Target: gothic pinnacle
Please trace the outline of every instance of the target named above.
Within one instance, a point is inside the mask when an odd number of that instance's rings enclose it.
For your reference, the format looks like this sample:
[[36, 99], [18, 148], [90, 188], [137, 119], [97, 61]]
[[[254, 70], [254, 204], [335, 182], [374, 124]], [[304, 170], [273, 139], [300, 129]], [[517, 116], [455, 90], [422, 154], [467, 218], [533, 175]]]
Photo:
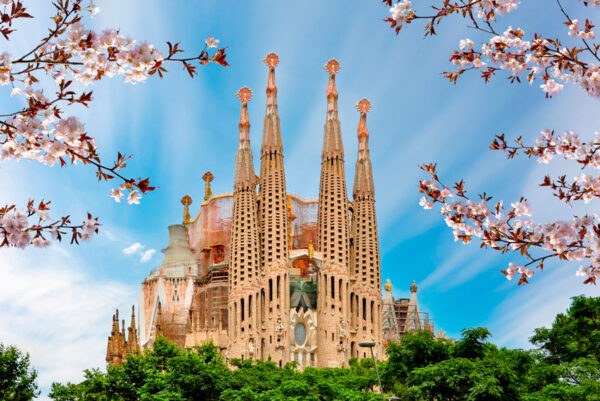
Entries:
[[131, 327], [135, 328], [135, 308], [133, 304], [132, 306], [131, 323]]
[[275, 81], [275, 68], [279, 62], [279, 58], [277, 54], [273, 53], [269, 53], [264, 60], [265, 64], [269, 67], [268, 82], [266, 91], [267, 97], [267, 106], [277, 106], [277, 87]]
[[[263, 134], [261, 148], [261, 157], [275, 153], [278, 153], [282, 155], [283, 149], [278, 111], [277, 110], [277, 88], [275, 78], [275, 68], [279, 63], [279, 59], [278, 55], [274, 53], [270, 53], [265, 57], [264, 62], [269, 67], [268, 76], [268, 81], [266, 90], [267, 100], [266, 111], [264, 119]], [[264, 178], [262, 172], [262, 165], [261, 168], [261, 177]]]
[[325, 70], [329, 72], [329, 82], [327, 88], [328, 112], [337, 112], [337, 107], [338, 93], [336, 89], [335, 82], [335, 77], [340, 68], [340, 65], [338, 61], [334, 59], [330, 59], [324, 66]]
[[249, 134], [250, 125], [247, 107], [248, 102], [252, 97], [252, 93], [249, 88], [243, 87], [236, 93], [241, 102], [241, 114], [239, 124], [239, 140], [238, 151], [236, 155], [235, 173], [234, 180], [234, 191], [255, 188], [255, 178]]
[[356, 103], [356, 108], [360, 113], [360, 119], [357, 131], [358, 135], [359, 143], [359, 151], [363, 151], [368, 150], [368, 141], [369, 133], [367, 127], [366, 117], [371, 108], [370, 102], [366, 99], [363, 99]]
[[239, 124], [240, 139], [240, 143], [243, 141], [249, 141], [249, 131], [250, 125], [248, 113], [247, 106], [248, 101], [252, 98], [252, 93], [250, 89], [245, 86], [238, 91], [236, 96], [239, 98], [242, 104], [241, 110], [241, 114]]

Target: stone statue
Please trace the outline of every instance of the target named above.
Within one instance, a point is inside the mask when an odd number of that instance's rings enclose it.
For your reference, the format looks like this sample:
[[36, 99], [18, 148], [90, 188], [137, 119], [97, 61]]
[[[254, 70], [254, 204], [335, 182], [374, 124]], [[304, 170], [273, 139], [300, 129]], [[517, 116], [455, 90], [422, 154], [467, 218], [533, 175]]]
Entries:
[[347, 332], [346, 331], [344, 319], [343, 317], [340, 317], [340, 321], [338, 325], [339, 336], [340, 340], [345, 339], [346, 337]]
[[277, 337], [283, 337], [284, 329], [282, 322], [282, 318], [278, 317], [276, 325], [276, 333]]
[[250, 338], [248, 342], [248, 351], [250, 356], [254, 355], [255, 348], [254, 346], [254, 342], [253, 338]]

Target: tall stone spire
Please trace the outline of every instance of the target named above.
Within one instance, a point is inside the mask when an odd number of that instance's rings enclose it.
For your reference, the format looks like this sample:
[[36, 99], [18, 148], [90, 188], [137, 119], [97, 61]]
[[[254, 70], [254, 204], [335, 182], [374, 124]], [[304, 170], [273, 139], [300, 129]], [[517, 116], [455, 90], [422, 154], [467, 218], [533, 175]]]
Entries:
[[322, 289], [318, 303], [319, 345], [317, 350], [318, 358], [325, 367], [337, 360], [348, 360], [349, 341], [346, 328], [349, 323], [348, 287], [349, 275], [349, 242], [348, 201], [344, 167], [344, 155], [340, 123], [337, 110], [337, 101], [338, 95], [335, 85], [335, 77], [340, 67], [338, 62], [333, 59], [326, 63], [325, 69], [329, 74], [329, 82], [327, 88], [327, 110], [322, 153], [317, 225], [317, 246], [323, 257], [323, 264], [318, 277]]
[[339, 158], [343, 160], [344, 154], [340, 124], [338, 116], [338, 108], [337, 104], [338, 98], [338, 94], [335, 83], [335, 77], [340, 68], [339, 62], [334, 59], [330, 59], [326, 64], [324, 68], [329, 74], [329, 80], [327, 88], [327, 115], [324, 138], [322, 153], [322, 160]]
[[241, 101], [241, 114], [239, 124], [239, 138], [238, 151], [236, 155], [234, 183], [234, 191], [244, 191], [251, 187], [255, 188], [256, 184], [253, 161], [252, 152], [250, 146], [250, 141], [249, 132], [250, 126], [247, 105], [252, 96], [252, 92], [246, 86], [238, 91], [237, 96]]
[[[271, 359], [281, 365], [286, 363], [289, 359], [289, 353], [283, 347], [279, 347], [269, 338], [269, 334], [277, 330], [276, 321], [286, 321], [289, 314], [289, 297], [284, 289], [289, 288], [289, 277], [287, 273], [287, 266], [289, 262], [287, 199], [285, 174], [283, 160], [283, 148], [277, 102], [277, 88], [275, 80], [275, 68], [279, 62], [278, 56], [274, 53], [269, 53], [264, 60], [268, 67], [267, 99], [266, 112], [264, 119], [261, 153], [261, 163], [259, 185], [258, 212], [262, 276], [262, 288], [260, 292], [260, 305], [264, 305], [264, 312], [260, 317], [261, 336], [260, 343], [262, 359]], [[282, 334], [287, 338], [287, 326]]]
[[341, 132], [341, 128], [337, 110], [337, 101], [338, 95], [335, 85], [335, 77], [340, 67], [339, 62], [333, 58], [325, 64], [325, 69], [329, 74], [329, 83], [327, 89], [327, 114], [324, 132], [319, 198], [318, 227], [318, 249], [323, 253], [324, 261], [332, 267], [346, 271], [348, 267], [348, 204], [344, 165], [344, 153]]
[[420, 314], [417, 297], [417, 293], [418, 287], [413, 279], [410, 289], [411, 293], [409, 302], [408, 307], [405, 327], [405, 331], [413, 331], [420, 330], [424, 329]]
[[360, 114], [358, 129], [359, 150], [356, 163], [353, 196], [353, 212], [352, 227], [353, 249], [353, 269], [352, 274], [354, 279], [379, 293], [381, 289], [380, 268], [380, 255], [375, 204], [374, 188], [371, 159], [370, 161], [368, 142], [369, 134], [366, 121], [367, 114], [371, 107], [370, 102], [366, 99], [362, 99], [355, 105]]
[[228, 348], [230, 357], [234, 358], [253, 357], [247, 353], [247, 344], [250, 339], [254, 342], [258, 328], [254, 321], [256, 313], [252, 309], [258, 297], [259, 253], [259, 237], [256, 219], [257, 209], [256, 181], [249, 135], [250, 126], [247, 105], [252, 96], [251, 90], [245, 87], [238, 91], [237, 96], [241, 102], [241, 113], [239, 125], [239, 141], [235, 169], [231, 234], [229, 285], [229, 305]]
[[395, 341], [399, 340], [398, 320], [396, 314], [394, 304], [394, 299], [391, 292], [392, 288], [391, 281], [388, 279], [385, 284], [385, 294], [383, 302], [382, 319], [383, 341]]
[[[366, 118], [371, 106], [370, 102], [366, 99], [362, 99], [355, 105], [360, 114], [358, 129], [359, 150], [356, 163], [353, 193], [351, 232], [352, 243], [351, 247], [352, 257], [351, 275], [352, 281], [352, 309], [359, 312], [353, 320], [357, 342], [369, 341], [372, 336], [377, 339], [375, 352], [383, 355], [383, 345], [380, 341], [383, 337], [382, 326], [382, 313], [379, 242], [375, 206], [374, 188], [371, 162], [369, 154], [368, 139], [369, 135]], [[386, 305], [388, 315], [393, 315], [393, 305]], [[386, 300], [392, 302], [391, 293], [386, 289]]]
[[279, 63], [279, 59], [278, 55], [274, 53], [270, 53], [265, 57], [264, 62], [269, 68], [266, 92], [267, 97], [266, 114], [264, 120], [263, 137], [262, 139], [261, 154], [277, 152], [282, 153], [283, 149], [277, 101], [277, 88], [275, 78], [275, 68]]
[[123, 330], [120, 332], [119, 325], [119, 321], [118, 308], [112, 318], [112, 325], [111, 334], [108, 339], [106, 360], [109, 365], [122, 364], [126, 358], [127, 352], [127, 344], [125, 336], [124, 321], [123, 322]]
[[266, 271], [287, 265], [288, 261], [288, 219], [286, 205], [286, 192], [285, 173], [283, 163], [283, 149], [279, 117], [277, 106], [277, 87], [275, 81], [275, 68], [279, 62], [278, 56], [274, 53], [270, 53], [265, 58], [265, 62], [269, 68], [267, 90], [267, 104], [264, 122], [261, 152], [261, 162], [259, 196], [260, 207], [259, 212], [259, 219], [261, 239], [261, 264]]
[[359, 152], [356, 164], [354, 186], [353, 194], [355, 200], [374, 200], [374, 185], [371, 160], [370, 159], [368, 143], [369, 135], [366, 118], [371, 106], [370, 102], [366, 99], [362, 99], [355, 105], [360, 114], [360, 119], [358, 127]]
[[131, 320], [130, 325], [128, 329], [127, 348], [127, 354], [137, 353], [139, 351], [139, 347], [137, 337], [137, 331], [135, 321], [135, 308], [132, 304], [132, 309]]

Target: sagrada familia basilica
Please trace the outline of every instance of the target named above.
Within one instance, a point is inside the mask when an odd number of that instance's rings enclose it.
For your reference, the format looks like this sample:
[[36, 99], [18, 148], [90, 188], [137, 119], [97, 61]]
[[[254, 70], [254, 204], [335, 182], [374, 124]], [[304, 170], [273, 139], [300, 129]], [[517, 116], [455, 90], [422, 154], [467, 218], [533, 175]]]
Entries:
[[335, 79], [340, 66], [336, 60], [331, 60], [324, 66], [329, 75], [318, 200], [304, 200], [287, 192], [283, 159], [284, 155], [278, 110], [275, 70], [280, 58], [272, 52], [264, 59], [268, 67], [267, 102], [263, 126], [259, 176], [255, 174], [250, 141], [250, 126], [247, 105], [253, 94], [245, 86], [236, 94], [242, 104], [232, 194], [213, 196], [209, 187], [213, 176], [209, 171], [202, 177], [206, 182], [205, 197], [196, 218], [192, 220], [189, 212], [190, 196], [183, 196], [184, 213], [183, 224], [170, 225], [168, 243], [160, 269], [152, 271], [143, 281], [139, 299], [138, 324], [133, 310], [127, 335], [124, 322], [120, 328], [117, 310], [108, 343], [106, 360], [110, 364], [121, 363], [129, 354], [151, 346], [157, 337], [163, 336], [185, 348], [212, 340], [228, 361], [233, 358], [269, 359], [281, 366], [290, 361], [297, 361], [300, 366], [336, 367], [346, 364], [349, 358], [370, 356], [370, 352], [359, 344], [370, 341], [377, 359], [384, 358], [384, 342], [399, 339], [405, 331], [423, 329], [433, 331], [433, 322], [418, 309], [417, 287], [413, 281], [410, 299], [393, 300], [389, 279], [385, 285], [385, 296], [382, 300], [379, 240], [375, 204], [375, 191], [368, 143], [367, 114], [371, 107], [368, 100], [362, 99], [355, 105], [359, 113], [358, 134], [359, 146], [351, 201], [348, 196]]

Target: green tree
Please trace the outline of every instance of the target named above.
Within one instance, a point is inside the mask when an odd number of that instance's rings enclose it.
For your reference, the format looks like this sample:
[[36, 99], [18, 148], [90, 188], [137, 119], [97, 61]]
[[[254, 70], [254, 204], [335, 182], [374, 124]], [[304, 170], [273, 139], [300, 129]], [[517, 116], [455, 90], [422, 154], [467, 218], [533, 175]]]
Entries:
[[552, 363], [560, 363], [571, 362], [579, 358], [587, 358], [592, 357], [600, 361], [600, 297], [591, 297], [579, 296], [572, 298], [572, 304], [565, 314], [561, 313], [557, 315], [551, 328], [538, 328], [530, 339], [533, 344], [541, 348], [545, 353], [548, 360]]
[[31, 400], [39, 394], [38, 387], [36, 381], [37, 377], [37, 373], [30, 365], [29, 355], [23, 353], [13, 346], [6, 346], [0, 343], [0, 401], [26, 401]]
[[402, 338], [400, 343], [389, 342], [386, 348], [386, 352], [388, 357], [387, 362], [382, 370], [382, 383], [386, 389], [391, 390], [394, 385], [398, 383], [404, 383], [406, 379], [412, 370], [440, 362], [449, 359], [451, 355], [452, 345], [450, 342], [444, 339], [436, 339], [430, 331], [407, 332]]

